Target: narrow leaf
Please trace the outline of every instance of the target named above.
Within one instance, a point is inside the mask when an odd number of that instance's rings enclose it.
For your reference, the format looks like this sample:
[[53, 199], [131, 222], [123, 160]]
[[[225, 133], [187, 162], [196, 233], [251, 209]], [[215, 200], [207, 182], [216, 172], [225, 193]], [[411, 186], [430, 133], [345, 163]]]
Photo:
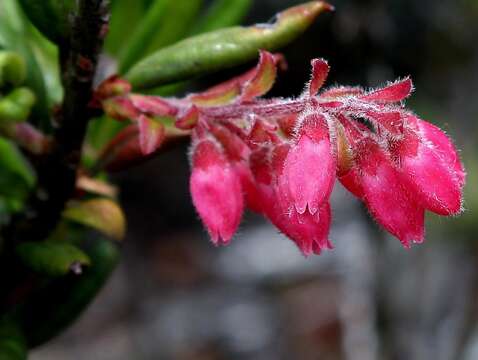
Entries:
[[38, 273], [50, 276], [62, 276], [71, 272], [76, 274], [82, 272], [82, 267], [90, 265], [90, 259], [83, 251], [71, 244], [63, 242], [52, 242], [26, 242], [19, 245], [16, 249], [18, 255], [25, 265], [26, 265], [34, 271]]
[[[156, 32], [161, 31], [160, 26], [158, 29], [158, 24], [162, 24], [164, 20], [168, 15], [167, 10], [170, 3], [177, 0], [156, 0], [148, 9], [141, 20], [134, 29], [129, 38], [125, 43], [119, 56], [119, 69], [120, 73], [123, 73], [129, 69], [144, 53], [154, 37]], [[120, 25], [124, 26], [124, 23]]]
[[4, 318], [0, 324], [0, 359], [9, 360], [27, 360], [27, 348], [25, 338], [17, 324], [12, 321], [4, 316]]
[[55, 278], [44, 284], [15, 309], [15, 320], [20, 324], [29, 348], [36, 347], [58, 335], [74, 322], [96, 296], [112, 273], [119, 261], [119, 250], [117, 244], [102, 238], [81, 238], [82, 248], [91, 261], [91, 265], [85, 268], [81, 276], [70, 275], [63, 277]]
[[60, 1], [54, 0], [19, 0], [19, 3], [27, 16], [36, 28], [52, 41], [58, 43], [64, 42], [70, 32], [69, 17], [76, 8], [76, 0], [64, 0]]
[[147, 49], [145, 55], [149, 55], [157, 50], [181, 40], [186, 37], [191, 25], [199, 15], [204, 0], [175, 0], [170, 2], [164, 19], [158, 32], [156, 31], [155, 36], [152, 40]]
[[126, 221], [122, 210], [117, 203], [110, 199], [102, 198], [104, 199], [95, 199], [73, 203], [64, 211], [63, 216], [67, 219], [95, 229], [116, 240], [120, 240], [124, 237], [126, 228]]
[[84, 175], [77, 178], [76, 186], [77, 190], [86, 192], [97, 195], [114, 198], [118, 196], [118, 189], [114, 186], [107, 182], [99, 179], [93, 178]]
[[120, 73], [124, 73], [142, 57], [151, 53], [184, 37], [187, 30], [199, 11], [202, 0], [156, 0], [146, 12], [144, 18], [136, 28], [128, 43], [124, 47], [124, 51], [120, 54], [119, 65]]
[[248, 61], [256, 57], [259, 49], [273, 50], [285, 45], [294, 39], [306, 30], [320, 13], [327, 10], [331, 10], [331, 6], [324, 2], [318, 1], [314, 1], [293, 7], [277, 15], [275, 23], [269, 24], [260, 24], [248, 27], [232, 27], [192, 37], [162, 49], [141, 61], [127, 73], [126, 77], [136, 89], [145, 89], [190, 78], [205, 73], [234, 66]]
[[207, 11], [194, 26], [190, 33], [191, 34], [198, 34], [208, 32], [222, 28], [233, 26], [239, 23], [244, 17], [251, 6], [252, 0], [215, 0]]
[[35, 180], [35, 176], [32, 169], [15, 145], [11, 142], [5, 139], [0, 138], [0, 173], [3, 177], [8, 172], [15, 174], [29, 187], [33, 186]]
[[[105, 46], [106, 52], [110, 55], [117, 57], [119, 52], [120, 52], [124, 49], [125, 45], [129, 43], [129, 39], [133, 36], [133, 31], [130, 30], [137, 28], [140, 23], [144, 21], [145, 5], [143, 1], [119, 0], [115, 0], [111, 2], [111, 13], [108, 33], [105, 39]], [[124, 25], [128, 23], [128, 27]]]

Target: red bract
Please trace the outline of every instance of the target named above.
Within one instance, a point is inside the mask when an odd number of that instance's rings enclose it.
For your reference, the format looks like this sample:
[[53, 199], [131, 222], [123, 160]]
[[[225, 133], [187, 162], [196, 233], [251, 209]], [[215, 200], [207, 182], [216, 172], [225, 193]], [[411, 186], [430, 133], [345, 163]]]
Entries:
[[[336, 87], [320, 91], [330, 68], [324, 59], [312, 60], [312, 75], [302, 96], [294, 99], [264, 99], [260, 98], [274, 83], [277, 65], [281, 57], [262, 51], [258, 66], [244, 74], [201, 93], [192, 94], [182, 99], [171, 99], [112, 91], [110, 97], [105, 97], [104, 87], [98, 98], [109, 115], [122, 119], [127, 115], [138, 123], [141, 148], [144, 154], [156, 151], [164, 132], [159, 125], [163, 119], [175, 118], [176, 131], [193, 137], [191, 188], [193, 202], [214, 243], [227, 244], [237, 230], [245, 203], [248, 208], [264, 215], [283, 233], [295, 242], [305, 256], [333, 248], [328, 237], [331, 219], [329, 198], [336, 178], [354, 195], [364, 203], [378, 224], [400, 240], [405, 247], [424, 241], [424, 214], [426, 209], [441, 215], [458, 214], [462, 209], [462, 192], [465, 181], [465, 172], [454, 145], [439, 128], [422, 120], [404, 108], [403, 102], [414, 89], [409, 77], [368, 93], [360, 87]], [[115, 88], [115, 80], [108, 79], [107, 86], [125, 91], [129, 88], [122, 82]], [[164, 121], [166, 135], [172, 121]]]

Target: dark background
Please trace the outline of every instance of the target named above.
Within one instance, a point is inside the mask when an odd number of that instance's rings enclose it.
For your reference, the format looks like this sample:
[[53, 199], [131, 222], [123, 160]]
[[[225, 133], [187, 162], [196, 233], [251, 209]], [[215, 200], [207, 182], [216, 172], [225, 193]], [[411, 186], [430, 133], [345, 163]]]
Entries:
[[[132, 170], [115, 175], [114, 180], [121, 186], [121, 197], [129, 222], [128, 236], [124, 243], [122, 263], [100, 295], [77, 323], [63, 335], [33, 353], [33, 360], [78, 359], [102, 360], [159, 359], [202, 360], [231, 359], [347, 359], [360, 360], [389, 359], [478, 359], [478, 277], [476, 235], [478, 221], [474, 207], [478, 200], [475, 188], [478, 110], [478, 0], [421, 1], [407, 0], [368, 1], [335, 0], [336, 13], [322, 15], [307, 33], [283, 51], [289, 64], [288, 71], [281, 74], [271, 96], [290, 96], [299, 94], [308, 78], [311, 58], [319, 56], [327, 59], [332, 68], [327, 84], [376, 86], [410, 74], [417, 89], [408, 103], [421, 117], [441, 126], [455, 139], [469, 173], [465, 199], [466, 214], [456, 219], [427, 217], [427, 242], [408, 251], [374, 224], [360, 204], [337, 184], [333, 196], [334, 219], [331, 238], [336, 250], [305, 259], [290, 241], [278, 234], [274, 227], [258, 216], [247, 214], [236, 237], [228, 247], [214, 248], [193, 210], [188, 189], [189, 168], [186, 145]], [[266, 21], [277, 11], [300, 1], [256, 0], [243, 24]], [[203, 88], [243, 70], [246, 66], [202, 79], [191, 85], [194, 89]]]

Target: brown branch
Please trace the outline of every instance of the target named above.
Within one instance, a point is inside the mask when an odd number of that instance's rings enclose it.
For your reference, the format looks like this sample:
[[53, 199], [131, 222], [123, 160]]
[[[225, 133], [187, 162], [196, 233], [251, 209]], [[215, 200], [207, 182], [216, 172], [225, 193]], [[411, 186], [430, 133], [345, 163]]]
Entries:
[[[56, 227], [66, 203], [74, 194], [77, 172], [81, 158], [81, 151], [88, 123], [92, 115], [89, 105], [92, 97], [94, 79], [99, 52], [101, 48], [108, 20], [105, 0], [80, 0], [77, 13], [72, 17], [72, 29], [70, 38], [60, 46], [61, 76], [64, 89], [64, 99], [56, 119], [57, 123], [50, 152], [36, 159], [35, 167], [38, 177], [38, 184], [27, 203], [24, 212], [15, 216], [2, 233], [3, 243], [2, 256], [6, 261], [1, 261], [2, 291], [0, 302], [5, 303], [19, 280], [17, 276], [11, 276], [14, 263], [10, 252], [19, 241], [37, 241], [45, 239]], [[12, 286], [5, 286], [5, 281]]]
[[92, 97], [92, 88], [99, 50], [102, 44], [103, 30], [106, 25], [105, 10], [103, 0], [84, 0], [79, 2], [78, 12], [73, 19], [72, 31], [70, 40], [60, 48], [60, 54], [62, 74], [62, 81], [65, 92], [63, 103], [57, 115], [57, 126], [54, 136], [54, 143], [50, 152], [37, 161], [36, 167], [38, 178], [38, 186], [27, 204], [25, 213], [15, 217], [4, 235], [8, 241], [41, 240], [51, 232], [56, 224], [67, 201], [73, 194], [76, 179], [76, 175], [81, 155], [81, 149], [90, 115], [89, 103]]

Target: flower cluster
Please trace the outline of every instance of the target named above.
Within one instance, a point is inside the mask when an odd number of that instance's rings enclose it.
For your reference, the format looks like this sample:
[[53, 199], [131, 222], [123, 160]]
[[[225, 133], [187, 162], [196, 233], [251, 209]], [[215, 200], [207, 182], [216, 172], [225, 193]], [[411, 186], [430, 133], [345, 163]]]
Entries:
[[107, 113], [118, 119], [133, 119], [139, 136], [135, 143], [144, 155], [156, 151], [168, 132], [165, 119], [174, 119], [174, 127], [189, 134], [192, 140], [190, 189], [194, 204], [214, 244], [228, 244], [238, 227], [245, 207], [266, 216], [280, 231], [293, 240], [306, 256], [332, 247], [328, 237], [331, 220], [330, 196], [337, 178], [343, 186], [364, 203], [376, 221], [385, 229], [398, 238], [405, 247], [424, 241], [424, 215], [425, 209], [441, 215], [458, 214], [462, 209], [462, 191], [465, 179], [465, 173], [454, 145], [442, 131], [404, 108], [403, 103], [413, 89], [411, 79], [405, 78], [380, 89], [368, 91], [358, 87], [335, 87], [319, 92], [330, 70], [327, 62], [321, 59], [313, 59], [311, 79], [300, 97], [292, 99], [265, 99], [260, 97], [272, 87], [277, 69], [284, 62], [280, 56], [263, 51], [257, 67], [240, 76], [205, 91], [179, 99], [131, 94], [127, 83], [117, 79], [107, 80], [98, 91], [98, 97]]

